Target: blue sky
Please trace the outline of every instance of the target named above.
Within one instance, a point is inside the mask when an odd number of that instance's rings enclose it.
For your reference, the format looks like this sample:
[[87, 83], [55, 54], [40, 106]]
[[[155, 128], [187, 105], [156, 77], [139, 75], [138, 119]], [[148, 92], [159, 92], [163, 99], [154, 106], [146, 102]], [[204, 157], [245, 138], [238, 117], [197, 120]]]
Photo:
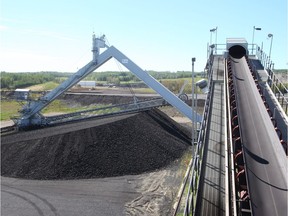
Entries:
[[[274, 34], [271, 57], [275, 64], [275, 68], [288, 68], [287, 19], [287, 0], [244, 0], [240, 1], [232, 0], [203, 0], [199, 1], [187, 0], [120, 0], [84, 0], [80, 1], [62, 0], [0, 0], [0, 70], [12, 72], [31, 71], [54, 71], [73, 72], [82, 67], [92, 59], [91, 42], [93, 30], [96, 35], [106, 34], [109, 43], [120, 50], [143, 69], [161, 71], [174, 71], [191, 70], [191, 57], [196, 57], [195, 71], [203, 71], [207, 58], [207, 44], [210, 40], [210, 29], [218, 27], [217, 36], [217, 43], [225, 44], [227, 37], [244, 37], [250, 43], [252, 42], [253, 26], [262, 27], [262, 31], [255, 31], [254, 42], [259, 45], [263, 44], [264, 50], [268, 55], [271, 41], [267, 37], [268, 33]], [[96, 71], [119, 70], [115, 61], [111, 61]], [[212, 40], [214, 44], [216, 34], [212, 33]]]

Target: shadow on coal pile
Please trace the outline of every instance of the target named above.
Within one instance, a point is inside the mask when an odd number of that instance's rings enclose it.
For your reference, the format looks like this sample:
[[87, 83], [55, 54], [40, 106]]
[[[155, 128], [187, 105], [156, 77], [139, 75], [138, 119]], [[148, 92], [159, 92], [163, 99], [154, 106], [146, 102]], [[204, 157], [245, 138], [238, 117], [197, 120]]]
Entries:
[[176, 159], [181, 157], [190, 144], [189, 132], [172, 120], [159, 110], [155, 110], [142, 113], [103, 125], [52, 136], [48, 136], [38, 139], [34, 139], [6, 144], [2, 142], [1, 151], [1, 173], [3, 176], [32, 179], [75, 179], [118, 176], [124, 175], [137, 174], [158, 169], [166, 166]]

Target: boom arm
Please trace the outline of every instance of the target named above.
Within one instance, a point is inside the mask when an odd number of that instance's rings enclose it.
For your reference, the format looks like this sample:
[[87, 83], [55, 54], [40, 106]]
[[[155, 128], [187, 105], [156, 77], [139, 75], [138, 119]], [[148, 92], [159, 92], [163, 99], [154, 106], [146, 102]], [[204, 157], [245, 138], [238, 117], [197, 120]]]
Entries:
[[[103, 64], [108, 61], [111, 57], [107, 58], [98, 58], [98, 64], [93, 61], [90, 62], [76, 73], [74, 74], [57, 87], [38, 100], [27, 104], [23, 107], [21, 111], [23, 114], [20, 125], [27, 126], [31, 124], [37, 124], [35, 125], [41, 124], [39, 121], [39, 117], [35, 118], [33, 118], [33, 116], [40, 112], [43, 109], [53, 101], [59, 96], [76, 84], [92, 72], [98, 68]], [[102, 56], [108, 56], [106, 55], [105, 55], [108, 50], [107, 50], [100, 55]]]
[[146, 83], [147, 85], [158, 93], [169, 103], [177, 109], [184, 115], [190, 119], [199, 122], [202, 120], [202, 116], [197, 113], [193, 110], [189, 106], [173, 93], [151, 76], [151, 75], [144, 71], [126, 56], [117, 49], [115, 47], [111, 46], [109, 50], [115, 59], [116, 59], [140, 79]]
[[191, 120], [195, 119], [198, 122], [202, 120], [202, 116], [201, 116], [194, 111], [190, 107], [174, 94], [150, 75], [144, 71], [126, 56], [113, 46], [107, 48], [104, 52], [99, 55], [99, 48], [107, 47], [104, 41], [104, 36], [97, 38], [93, 34], [93, 60], [86, 65], [57, 87], [53, 90], [38, 100], [27, 104], [23, 107], [21, 112], [23, 113], [21, 119], [17, 121], [18, 126], [23, 127], [34, 125], [42, 125], [44, 120], [39, 113], [39, 112], [58, 97], [92, 72], [98, 68], [106, 62], [113, 57], [116, 59], [139, 78], [147, 84], [151, 88], [161, 95], [165, 100], [180, 111], [183, 115], [187, 116]]

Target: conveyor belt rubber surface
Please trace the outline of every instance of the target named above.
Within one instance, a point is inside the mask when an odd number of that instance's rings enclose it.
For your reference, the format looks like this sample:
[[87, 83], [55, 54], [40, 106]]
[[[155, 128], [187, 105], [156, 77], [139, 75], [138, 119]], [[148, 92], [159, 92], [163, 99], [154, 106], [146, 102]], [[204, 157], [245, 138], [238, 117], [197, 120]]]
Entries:
[[287, 158], [280, 143], [278, 136], [271, 121], [261, 97], [248, 67], [245, 57], [238, 59], [232, 59], [232, 63], [233, 77], [237, 102], [237, 109], [241, 136], [244, 153], [246, 175], [248, 182], [248, 187], [251, 204], [252, 214], [255, 215], [268, 216], [287, 215]]

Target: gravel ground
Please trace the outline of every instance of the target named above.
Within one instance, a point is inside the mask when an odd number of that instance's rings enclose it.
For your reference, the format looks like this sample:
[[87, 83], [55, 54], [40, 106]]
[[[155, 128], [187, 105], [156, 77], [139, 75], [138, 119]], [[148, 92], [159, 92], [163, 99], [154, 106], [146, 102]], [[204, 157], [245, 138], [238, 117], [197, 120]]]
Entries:
[[172, 120], [159, 110], [152, 110], [144, 113], [106, 119], [90, 121], [49, 128], [33, 131], [15, 134], [2, 137], [1, 150], [1, 175], [9, 177], [32, 179], [76, 179], [133, 175], [160, 169], [167, 166], [177, 159], [181, 157], [190, 144], [189, 132]]

